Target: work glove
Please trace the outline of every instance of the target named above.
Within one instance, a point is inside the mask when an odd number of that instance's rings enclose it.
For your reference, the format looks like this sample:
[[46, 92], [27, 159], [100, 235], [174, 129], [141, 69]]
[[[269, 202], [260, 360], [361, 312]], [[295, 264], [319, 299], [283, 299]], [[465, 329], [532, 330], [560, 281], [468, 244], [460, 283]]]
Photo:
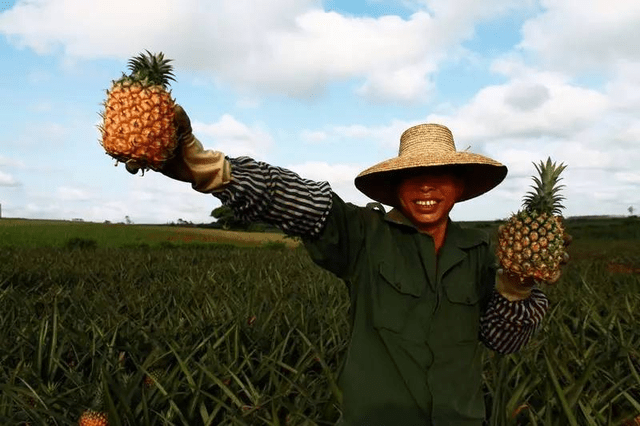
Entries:
[[[180, 105], [175, 105], [174, 122], [178, 140], [178, 145], [173, 157], [167, 160], [160, 170], [162, 174], [176, 180], [191, 183], [194, 190], [204, 193], [210, 193], [222, 190], [231, 180], [231, 166], [222, 152], [209, 150], [205, 150], [200, 142], [193, 134], [189, 117]], [[125, 169], [135, 175], [141, 167], [133, 160], [128, 160]]]
[[[496, 279], [496, 289], [499, 293], [510, 301], [514, 301], [526, 299], [530, 296], [532, 288], [536, 284], [536, 280], [531, 277], [521, 277], [517, 274], [505, 270], [501, 268], [497, 270]], [[564, 245], [566, 248], [572, 241], [572, 236], [565, 231], [563, 235]], [[561, 278], [561, 271], [559, 270], [557, 274], [550, 281], [546, 281], [546, 284], [554, 284]], [[569, 260], [569, 256], [565, 251], [565, 255], [561, 265], [565, 265]]]

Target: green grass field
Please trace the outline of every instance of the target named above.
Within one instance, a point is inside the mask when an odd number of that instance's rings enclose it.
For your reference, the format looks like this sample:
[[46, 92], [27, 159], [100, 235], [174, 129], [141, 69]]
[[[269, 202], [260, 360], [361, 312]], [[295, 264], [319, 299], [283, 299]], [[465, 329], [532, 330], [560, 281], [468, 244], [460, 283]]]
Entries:
[[285, 238], [283, 234], [227, 231], [207, 228], [180, 226], [145, 225], [105, 224], [100, 223], [44, 220], [0, 219], [0, 246], [31, 247], [61, 247], [68, 244], [70, 240], [79, 239], [94, 240], [97, 246], [114, 248], [132, 246], [167, 246], [173, 244], [195, 243], [212, 244], [231, 244], [237, 246], [254, 247], [271, 243], [283, 243], [289, 247], [297, 246], [296, 240]]
[[[340, 393], [334, 379], [349, 340], [347, 291], [341, 281], [312, 263], [305, 251], [280, 235], [254, 234], [164, 226], [117, 225], [1, 219], [0, 228], [0, 425], [76, 425], [82, 411], [93, 406], [109, 413], [110, 425], [331, 425], [339, 416]], [[519, 354], [503, 356], [486, 351], [484, 376], [490, 425], [618, 425], [640, 414], [640, 220], [630, 219], [566, 220], [574, 241], [569, 250], [572, 258], [559, 285], [544, 289], [552, 303], [542, 329]], [[497, 222], [464, 224], [495, 232]]]

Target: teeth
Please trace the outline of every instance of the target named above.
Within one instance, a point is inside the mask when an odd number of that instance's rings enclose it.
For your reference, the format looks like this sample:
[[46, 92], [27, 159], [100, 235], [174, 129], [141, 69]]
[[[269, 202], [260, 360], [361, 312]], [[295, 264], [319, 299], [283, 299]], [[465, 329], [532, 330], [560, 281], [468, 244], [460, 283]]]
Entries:
[[431, 206], [436, 204], [436, 201], [434, 200], [430, 200], [424, 201], [418, 200], [420, 201], [416, 201], [416, 204], [426, 206]]

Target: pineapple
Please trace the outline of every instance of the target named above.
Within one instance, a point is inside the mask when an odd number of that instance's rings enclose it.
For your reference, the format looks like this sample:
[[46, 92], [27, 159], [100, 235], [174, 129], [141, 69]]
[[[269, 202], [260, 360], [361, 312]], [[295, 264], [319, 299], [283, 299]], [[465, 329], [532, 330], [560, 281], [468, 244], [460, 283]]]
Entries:
[[99, 128], [102, 137], [101, 144], [107, 153], [118, 161], [124, 162], [134, 160], [143, 170], [149, 168], [156, 170], [161, 169], [166, 160], [172, 157], [178, 142], [174, 121], [174, 114], [175, 101], [168, 90], [169, 81], [174, 80], [169, 58], [165, 59], [163, 53], [153, 55], [148, 50], [146, 55], [142, 54], [129, 60], [130, 75], [124, 75], [118, 80], [113, 82], [111, 88], [107, 92], [107, 99], [104, 103], [104, 112], [100, 114], [103, 120]]
[[149, 375], [145, 375], [143, 382], [146, 388], [152, 388], [164, 375], [164, 370], [160, 368], [156, 368], [149, 371]]
[[548, 158], [546, 162], [534, 163], [539, 176], [532, 176], [535, 184], [531, 186], [534, 190], [527, 193], [523, 200], [523, 209], [511, 216], [506, 224], [501, 225], [499, 229], [497, 255], [504, 270], [519, 276], [521, 281], [528, 277], [547, 282], [554, 282], [560, 277], [560, 265], [567, 259], [564, 243], [564, 229], [560, 212], [564, 207], [560, 202], [565, 198], [558, 194], [563, 185], [558, 185], [560, 173], [567, 167], [563, 164], [557, 165]]
[[89, 409], [84, 411], [81, 416], [78, 422], [79, 426], [109, 426], [108, 419], [106, 413]]
[[84, 410], [78, 421], [78, 426], [107, 426], [109, 425], [107, 413], [104, 410], [104, 398], [106, 390], [102, 371], [100, 374], [100, 379], [93, 385], [89, 388], [93, 395], [92, 400], [87, 409]]

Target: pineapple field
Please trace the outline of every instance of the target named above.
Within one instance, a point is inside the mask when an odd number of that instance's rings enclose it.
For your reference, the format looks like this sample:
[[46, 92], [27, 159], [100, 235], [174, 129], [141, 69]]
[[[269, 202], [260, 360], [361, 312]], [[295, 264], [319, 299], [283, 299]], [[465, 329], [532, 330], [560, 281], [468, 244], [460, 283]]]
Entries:
[[[264, 235], [264, 240], [216, 230], [0, 219], [0, 425], [333, 425], [338, 418], [341, 395], [335, 379], [349, 340], [347, 291], [343, 283], [311, 262], [303, 248], [278, 234]], [[522, 352], [504, 356], [486, 350], [484, 372], [488, 425], [631, 425], [640, 414], [640, 218], [564, 219], [563, 225], [574, 238], [567, 250], [571, 258], [557, 285], [542, 288], [550, 299], [550, 309], [538, 334]], [[498, 228], [506, 221], [464, 223], [485, 230], [497, 240]]]

